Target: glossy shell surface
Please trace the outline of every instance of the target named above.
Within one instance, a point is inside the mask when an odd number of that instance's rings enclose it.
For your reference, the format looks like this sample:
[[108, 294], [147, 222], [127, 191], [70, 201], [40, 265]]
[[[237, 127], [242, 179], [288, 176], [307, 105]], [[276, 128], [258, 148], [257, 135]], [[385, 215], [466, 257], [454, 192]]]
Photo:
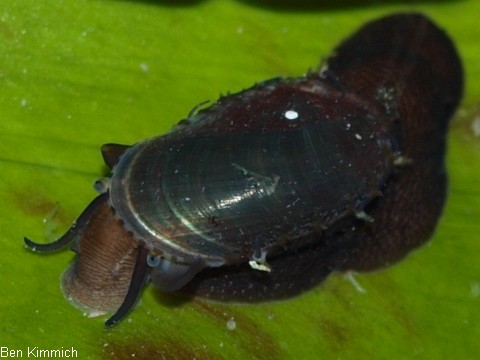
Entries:
[[261, 252], [270, 255], [300, 248], [318, 241], [311, 234], [320, 234], [345, 218], [361, 213], [374, 198], [381, 195], [381, 190], [393, 170], [396, 142], [388, 132], [394, 121], [384, 115], [381, 108], [357, 101], [317, 79], [277, 80], [262, 84], [244, 92], [240, 96], [221, 99], [215, 106], [198, 114], [187, 127], [141, 143], [127, 150], [114, 168], [110, 188], [110, 202], [116, 213], [135, 237], [166, 256], [174, 255], [177, 261], [189, 262], [188, 258], [199, 256], [206, 259], [209, 266], [244, 262]]
[[101, 148], [105, 162], [112, 170], [111, 178], [98, 182], [96, 187], [101, 193], [85, 210], [63, 237], [50, 244], [39, 244], [25, 238], [27, 247], [40, 252], [57, 251], [71, 244], [78, 257], [63, 278], [64, 292], [76, 305], [89, 311], [117, 311], [105, 323], [110, 326], [122, 319], [134, 305], [145, 284], [151, 282], [163, 291], [178, 291], [186, 295], [217, 299], [253, 302], [294, 296], [320, 283], [333, 271], [372, 270], [394, 263], [428, 240], [434, 230], [444, 204], [447, 179], [444, 164], [445, 145], [448, 122], [461, 98], [463, 86], [462, 67], [454, 45], [447, 35], [427, 18], [419, 14], [394, 14], [369, 23], [339, 45], [322, 68], [295, 79], [278, 78], [260, 83], [242, 92], [220, 98], [217, 102], [185, 119], [169, 133], [131, 146], [107, 144]]

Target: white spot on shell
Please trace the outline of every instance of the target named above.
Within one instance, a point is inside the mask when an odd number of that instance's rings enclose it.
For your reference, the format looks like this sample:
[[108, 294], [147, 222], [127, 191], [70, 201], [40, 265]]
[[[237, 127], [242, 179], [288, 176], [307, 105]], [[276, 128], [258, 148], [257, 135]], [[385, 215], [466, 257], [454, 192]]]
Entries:
[[362, 136], [360, 134], [356, 133], [355, 136], [356, 139], [361, 140], [362, 140]]
[[396, 153], [395, 156], [394, 161], [394, 165], [397, 166], [406, 166], [412, 164], [413, 160], [409, 158], [398, 153]]
[[284, 117], [288, 120], [296, 120], [299, 116], [298, 112], [297, 112], [294, 110], [288, 110], [284, 113]]
[[365, 212], [364, 211], [360, 211], [356, 213], [355, 212], [355, 217], [360, 220], [362, 220], [369, 223], [373, 223], [374, 221], [374, 219]]

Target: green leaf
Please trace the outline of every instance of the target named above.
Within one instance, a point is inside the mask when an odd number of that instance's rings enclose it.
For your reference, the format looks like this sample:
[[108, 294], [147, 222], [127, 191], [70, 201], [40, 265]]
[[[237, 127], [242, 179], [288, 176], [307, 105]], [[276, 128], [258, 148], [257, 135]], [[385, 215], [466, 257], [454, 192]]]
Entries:
[[[0, 351], [21, 350], [26, 358], [28, 349], [75, 349], [81, 359], [166, 358], [227, 359], [295, 359], [474, 358], [480, 336], [480, 276], [478, 220], [480, 216], [480, 191], [477, 184], [480, 173], [480, 45], [478, 41], [478, 5], [476, 1], [441, 1], [408, 7], [393, 5], [335, 7], [331, 2], [308, 2], [276, 8], [273, 2], [251, 1], [164, 1], [66, 0], [62, 1], [4, 0], [0, 8], [0, 106], [3, 118], [0, 127], [0, 243], [2, 250], [0, 257]], [[398, 10], [422, 10], [446, 28], [456, 42], [465, 64], [467, 85], [464, 100], [450, 131], [448, 161], [451, 188], [445, 213], [431, 242], [389, 269], [354, 276], [365, 292], [361, 292], [346, 275], [334, 275], [313, 291], [287, 301], [242, 306], [195, 301], [180, 302], [147, 289], [141, 303], [121, 325], [105, 331], [103, 324], [105, 317], [89, 319], [63, 299], [59, 277], [74, 256], [70, 251], [44, 257], [25, 250], [22, 240], [24, 235], [39, 241], [50, 241], [62, 234], [93, 197], [92, 182], [106, 172], [99, 153], [99, 145], [109, 142], [130, 144], [165, 131], [188, 114], [195, 105], [250, 86], [255, 82], [280, 75], [297, 76], [316, 66], [341, 39], [372, 18]]]

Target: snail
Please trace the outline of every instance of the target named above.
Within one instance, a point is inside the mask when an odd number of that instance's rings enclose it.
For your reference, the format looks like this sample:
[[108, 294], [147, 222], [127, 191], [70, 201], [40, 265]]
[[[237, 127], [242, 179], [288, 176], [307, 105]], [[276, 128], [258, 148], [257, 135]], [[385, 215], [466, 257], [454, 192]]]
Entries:
[[392, 14], [370, 22], [340, 44], [321, 68], [298, 78], [274, 78], [235, 94], [222, 97], [209, 107], [195, 111], [166, 134], [131, 145], [105, 144], [101, 149], [105, 163], [111, 170], [111, 177], [97, 180], [95, 187], [99, 193], [63, 237], [50, 244], [36, 243], [25, 237], [26, 248], [42, 253], [54, 252], [69, 247], [76, 253], [75, 261], [62, 277], [62, 286], [67, 298], [79, 307], [91, 312], [112, 312], [105, 326], [112, 326], [125, 317], [135, 304], [146, 284], [152, 282], [159, 290], [224, 301], [255, 302], [292, 297], [314, 287], [334, 271], [367, 271], [387, 266], [403, 258], [413, 249], [426, 242], [433, 232], [444, 205], [447, 179], [444, 164], [445, 142], [449, 119], [460, 101], [463, 85], [462, 65], [453, 44], [446, 34], [422, 14]]

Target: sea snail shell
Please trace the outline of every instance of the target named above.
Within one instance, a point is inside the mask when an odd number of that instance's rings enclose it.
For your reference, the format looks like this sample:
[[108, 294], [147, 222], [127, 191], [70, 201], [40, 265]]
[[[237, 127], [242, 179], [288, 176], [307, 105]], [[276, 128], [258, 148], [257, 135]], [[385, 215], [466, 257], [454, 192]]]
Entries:
[[112, 176], [97, 183], [100, 193], [63, 237], [51, 244], [40, 244], [24, 239], [28, 248], [40, 252], [56, 251], [70, 245], [77, 254], [76, 260], [63, 276], [63, 288], [69, 299], [82, 308], [92, 311], [117, 311], [105, 324], [114, 325], [131, 309], [145, 284], [150, 280], [163, 291], [176, 291], [222, 300], [258, 301], [293, 296], [318, 284], [332, 271], [373, 269], [391, 264], [427, 240], [433, 231], [445, 199], [446, 176], [444, 166], [445, 139], [449, 119], [461, 98], [463, 83], [461, 63], [450, 39], [424, 16], [416, 14], [398, 14], [385, 17], [367, 24], [340, 45], [322, 68], [299, 78], [278, 78], [263, 82], [239, 93], [220, 98], [215, 104], [190, 116], [167, 134], [129, 146], [108, 144], [101, 147], [105, 162], [112, 170]]

